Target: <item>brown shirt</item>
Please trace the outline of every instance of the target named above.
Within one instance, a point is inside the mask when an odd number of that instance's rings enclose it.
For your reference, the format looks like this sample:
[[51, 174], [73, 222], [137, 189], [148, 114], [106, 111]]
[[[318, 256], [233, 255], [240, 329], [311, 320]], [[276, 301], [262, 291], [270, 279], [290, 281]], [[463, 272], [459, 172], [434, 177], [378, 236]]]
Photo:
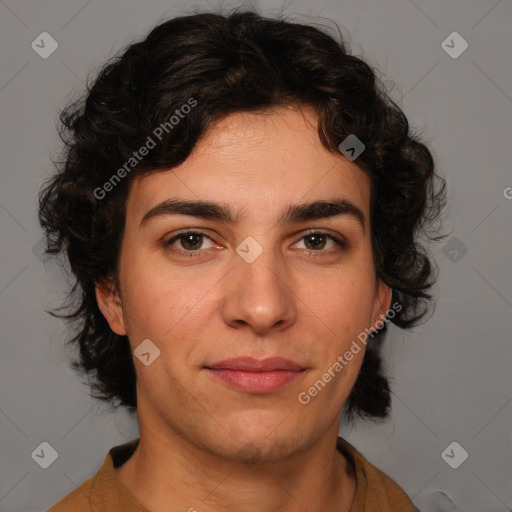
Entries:
[[[120, 481], [114, 468], [120, 466], [129, 459], [137, 447], [139, 440], [135, 439], [131, 442], [113, 447], [109, 452], [102, 466], [96, 474], [53, 506], [46, 512], [150, 512], [137, 501]], [[338, 437], [337, 447], [351, 463], [355, 470], [357, 488], [351, 512], [419, 512], [413, 504], [402, 489], [390, 478], [380, 470], [365, 459], [363, 455], [345, 439]]]

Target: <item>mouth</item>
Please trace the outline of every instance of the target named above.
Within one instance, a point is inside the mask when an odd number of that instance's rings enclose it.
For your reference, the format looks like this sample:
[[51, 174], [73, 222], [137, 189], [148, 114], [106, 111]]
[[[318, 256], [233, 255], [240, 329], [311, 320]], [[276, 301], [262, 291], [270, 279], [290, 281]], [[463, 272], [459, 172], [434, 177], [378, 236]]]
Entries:
[[259, 360], [249, 357], [238, 357], [217, 362], [204, 368], [212, 378], [218, 379], [230, 387], [247, 393], [262, 394], [266, 394], [274, 392], [280, 389], [302, 377], [308, 369], [290, 360], [280, 357], [275, 357]]

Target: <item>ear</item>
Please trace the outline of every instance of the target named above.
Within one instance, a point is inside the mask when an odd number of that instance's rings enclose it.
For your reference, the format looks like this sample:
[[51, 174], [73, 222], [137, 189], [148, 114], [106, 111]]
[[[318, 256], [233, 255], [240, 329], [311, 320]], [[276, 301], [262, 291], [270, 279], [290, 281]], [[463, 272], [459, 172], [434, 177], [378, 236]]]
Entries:
[[96, 283], [95, 290], [98, 307], [109, 324], [112, 331], [119, 335], [126, 335], [127, 333], [125, 326], [122, 305], [119, 294], [113, 282], [107, 283]]
[[[375, 296], [371, 322], [371, 327], [375, 326], [378, 320], [380, 325], [380, 323], [384, 322], [387, 313], [391, 306], [392, 294], [392, 289], [387, 285], [379, 279], [377, 283], [376, 288]], [[375, 328], [370, 330], [375, 331]]]

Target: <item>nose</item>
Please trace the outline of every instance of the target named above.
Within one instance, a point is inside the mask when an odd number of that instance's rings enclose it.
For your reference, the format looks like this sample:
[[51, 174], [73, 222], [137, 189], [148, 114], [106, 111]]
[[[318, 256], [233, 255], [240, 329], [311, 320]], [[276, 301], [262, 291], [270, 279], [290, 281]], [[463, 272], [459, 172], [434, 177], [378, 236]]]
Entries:
[[224, 300], [222, 313], [226, 324], [232, 327], [250, 326], [255, 333], [262, 335], [273, 329], [284, 330], [295, 322], [297, 317], [296, 298], [293, 293], [293, 279], [281, 258], [269, 249], [264, 249], [257, 259], [249, 263], [241, 259], [235, 263], [235, 267], [229, 274], [229, 279]]

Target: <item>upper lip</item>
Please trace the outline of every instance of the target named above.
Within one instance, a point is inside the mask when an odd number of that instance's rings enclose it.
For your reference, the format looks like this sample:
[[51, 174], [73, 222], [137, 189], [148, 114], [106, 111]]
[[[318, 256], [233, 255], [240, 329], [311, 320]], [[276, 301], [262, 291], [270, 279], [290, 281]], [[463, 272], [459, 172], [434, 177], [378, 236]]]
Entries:
[[238, 357], [226, 359], [207, 366], [210, 369], [222, 369], [241, 370], [258, 372], [273, 371], [277, 370], [300, 371], [304, 370], [305, 368], [290, 360], [282, 357], [277, 356], [259, 360], [251, 357]]

